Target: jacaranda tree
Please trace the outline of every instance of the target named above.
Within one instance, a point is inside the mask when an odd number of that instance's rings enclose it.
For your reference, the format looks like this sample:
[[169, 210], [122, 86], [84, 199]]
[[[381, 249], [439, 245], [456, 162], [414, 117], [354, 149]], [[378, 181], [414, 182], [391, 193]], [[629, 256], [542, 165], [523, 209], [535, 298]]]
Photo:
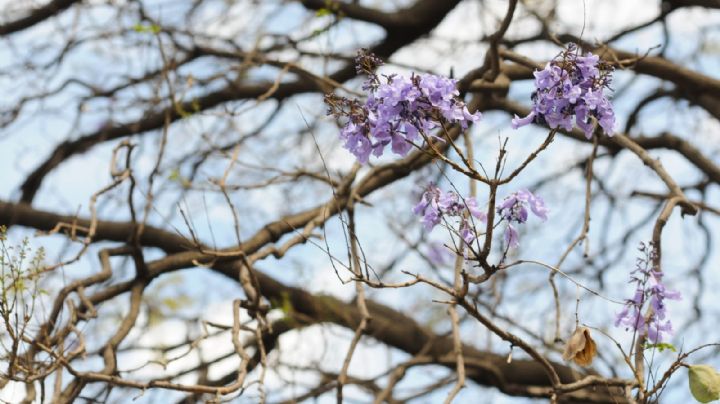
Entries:
[[269, 0], [7, 0], [0, 3], [0, 148], [3, 178], [0, 197], [0, 323], [0, 400], [29, 403], [112, 402], [515, 402], [640, 403], [720, 400], [720, 333], [716, 329], [720, 252], [720, 63], [718, 58], [720, 6], [715, 0], [523, 0], [403, 1]]

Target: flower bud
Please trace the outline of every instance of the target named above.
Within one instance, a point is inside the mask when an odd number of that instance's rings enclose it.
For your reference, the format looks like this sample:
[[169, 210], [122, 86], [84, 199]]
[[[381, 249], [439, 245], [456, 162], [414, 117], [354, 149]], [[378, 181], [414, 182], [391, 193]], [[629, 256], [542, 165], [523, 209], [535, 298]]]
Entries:
[[712, 401], [720, 399], [720, 374], [712, 367], [708, 365], [693, 365], [689, 367], [689, 385], [691, 393], [696, 400], [702, 403], [708, 403]]

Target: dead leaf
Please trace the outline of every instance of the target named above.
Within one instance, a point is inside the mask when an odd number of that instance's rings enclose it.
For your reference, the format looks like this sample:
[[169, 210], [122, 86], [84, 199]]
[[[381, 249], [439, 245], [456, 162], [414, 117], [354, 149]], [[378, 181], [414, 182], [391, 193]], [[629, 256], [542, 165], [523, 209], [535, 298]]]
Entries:
[[580, 366], [588, 366], [592, 363], [593, 359], [597, 352], [596, 344], [590, 335], [590, 330], [586, 327], [578, 327], [568, 341], [562, 358], [567, 361], [572, 360]]

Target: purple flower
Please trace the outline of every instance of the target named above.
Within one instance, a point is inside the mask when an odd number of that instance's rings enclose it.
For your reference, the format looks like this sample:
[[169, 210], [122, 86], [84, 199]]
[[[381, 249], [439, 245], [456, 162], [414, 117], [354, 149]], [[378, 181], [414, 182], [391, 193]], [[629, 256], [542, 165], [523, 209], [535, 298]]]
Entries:
[[592, 136], [597, 123], [609, 137], [613, 135], [615, 120], [613, 108], [603, 90], [609, 87], [613, 69], [609, 64], [601, 61], [598, 56], [591, 53], [581, 56], [577, 45], [569, 44], [568, 48], [547, 64], [543, 70], [534, 72], [536, 92], [532, 96], [533, 108], [530, 114], [522, 118], [516, 115], [512, 121], [513, 129], [533, 123], [546, 124], [552, 128], [561, 128], [568, 131], [575, 125], [583, 131], [589, 140]]
[[522, 224], [526, 222], [529, 216], [527, 207], [529, 207], [533, 214], [544, 221], [547, 217], [548, 210], [542, 198], [533, 194], [525, 188], [511, 194], [504, 199], [497, 208], [497, 212], [501, 219], [508, 222], [504, 237], [506, 245], [513, 248], [517, 247], [519, 244], [518, 232], [512, 224], [513, 222]]
[[[615, 326], [623, 325], [628, 330], [632, 329], [641, 335], [646, 335], [648, 340], [654, 343], [663, 341], [663, 334], [671, 334], [673, 330], [670, 320], [666, 320], [666, 310], [665, 299], [676, 300], [681, 299], [680, 292], [668, 290], [662, 282], [662, 273], [654, 267], [656, 256], [656, 251], [652, 243], [648, 246], [641, 242], [640, 250], [644, 257], [638, 258], [635, 269], [631, 272], [631, 283], [636, 283], [636, 289], [633, 298], [627, 300], [623, 309], [616, 317]], [[642, 314], [647, 307], [647, 315]], [[649, 306], [645, 306], [649, 301]]]
[[645, 319], [641, 312], [636, 306], [628, 305], [622, 310], [620, 314], [616, 317], [615, 326], [623, 325], [628, 328], [639, 329], [644, 329], [645, 323]]
[[354, 154], [361, 163], [365, 163], [367, 162], [372, 151], [372, 143], [362, 133], [362, 128], [349, 121], [348, 125], [341, 130], [340, 136], [345, 142], [345, 148], [349, 150], [353, 154]]
[[499, 215], [505, 220], [510, 222], [514, 221], [518, 223], [524, 223], [528, 217], [527, 207], [528, 205], [533, 213], [542, 220], [546, 220], [548, 211], [541, 197], [536, 196], [526, 189], [522, 189], [511, 194], [505, 198], [498, 208]]
[[436, 265], [444, 265], [450, 262], [450, 260], [454, 255], [442, 243], [436, 242], [429, 242], [427, 248], [426, 253], [428, 258], [430, 262]]
[[532, 212], [539, 218], [544, 221], [547, 220], [547, 215], [549, 211], [545, 204], [543, 199], [541, 197], [530, 194], [531, 197], [528, 200], [528, 202]]
[[431, 231], [436, 225], [440, 223], [441, 219], [441, 214], [439, 210], [433, 209], [427, 209], [423, 217], [422, 222], [424, 226], [427, 231]]
[[599, 60], [599, 56], [589, 53], [585, 57], [581, 56], [576, 57], [576, 62], [577, 66], [581, 73], [583, 77], [589, 77], [587, 78], [596, 77], [599, 75], [598, 64]]
[[513, 225], [509, 223], [504, 234], [504, 240], [507, 246], [511, 248], [515, 248], [519, 246], [519, 237], [516, 229], [512, 226]]
[[476, 238], [474, 228], [473, 230], [467, 220], [463, 219], [461, 223], [460, 232], [461, 237], [462, 237], [466, 244], [470, 245]]
[[472, 216], [478, 219], [482, 222], [487, 222], [487, 217], [486, 213], [480, 210], [477, 205], [477, 201], [473, 198], [465, 198], [465, 205], [468, 210]]
[[444, 218], [453, 217], [457, 217], [461, 218], [459, 230], [460, 235], [467, 244], [471, 244], [476, 238], [476, 233], [471, 223], [465, 215], [467, 213], [482, 222], [486, 222], [487, 218], [485, 213], [478, 208], [477, 201], [472, 197], [461, 198], [455, 191], [442, 192], [435, 184], [430, 183], [423, 194], [420, 201], [413, 209], [414, 215], [423, 216], [421, 221], [427, 231], [431, 231]]
[[660, 322], [656, 321], [647, 325], [647, 339], [654, 343], [662, 342], [663, 338], [663, 333], [669, 334], [673, 334], [673, 330], [672, 325], [670, 321]]
[[535, 118], [536, 114], [536, 113], [533, 109], [530, 113], [530, 114], [523, 118], [518, 117], [517, 115], [514, 115], [514, 119], [511, 121], [511, 125], [513, 129], [518, 129], [519, 127], [527, 125], [533, 122]]
[[429, 200], [427, 200], [425, 196], [428, 192], [426, 191], [420, 201], [414, 206], [413, 210], [412, 210], [415, 215], [423, 215], [425, 211], [429, 205]]
[[438, 198], [438, 205], [441, 210], [446, 213], [452, 215], [457, 215], [463, 208], [464, 210], [464, 205], [460, 204], [459, 200], [459, 196], [454, 192], [450, 191], [443, 194]]
[[366, 163], [371, 153], [379, 158], [389, 143], [393, 153], [404, 156], [411, 150], [414, 142], [422, 135], [436, 137], [429, 132], [445, 124], [459, 124], [464, 130], [472, 122], [478, 121], [481, 117], [480, 113], [471, 114], [462, 100], [458, 99], [459, 93], [456, 87], [456, 80], [436, 75], [425, 74], [406, 77], [397, 75], [385, 76], [383, 81], [373, 70], [382, 62], [365, 50], [361, 50], [356, 61], [358, 72], [368, 74], [369, 78], [362, 88], [370, 92], [365, 104], [330, 94], [324, 99], [329, 106], [328, 114], [348, 119], [339, 136], [345, 142], [344, 147], [357, 157], [359, 162]]

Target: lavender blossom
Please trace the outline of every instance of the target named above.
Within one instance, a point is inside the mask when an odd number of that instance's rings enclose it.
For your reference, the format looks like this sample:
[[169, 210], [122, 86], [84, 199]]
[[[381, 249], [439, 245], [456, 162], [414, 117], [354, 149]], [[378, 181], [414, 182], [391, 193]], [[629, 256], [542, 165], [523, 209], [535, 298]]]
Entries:
[[[670, 320], [666, 318], [666, 312], [665, 299], [678, 300], [682, 297], [679, 292], [668, 290], [662, 282], [663, 274], [655, 268], [654, 263], [657, 257], [656, 249], [652, 243], [648, 246], [641, 242], [639, 249], [644, 256], [637, 259], [636, 268], [631, 273], [630, 283], [634, 283], [636, 288], [632, 299], [627, 299], [624, 308], [616, 317], [615, 326], [625, 326], [626, 330], [634, 330], [641, 336], [646, 335], [648, 340], [654, 343], [662, 342], [664, 334], [672, 334], [673, 330]], [[642, 314], [647, 302], [651, 310], [647, 310], [647, 315]]]
[[389, 144], [393, 153], [405, 156], [411, 149], [413, 144], [424, 136], [430, 136], [431, 131], [445, 124], [458, 124], [465, 130], [469, 123], [481, 119], [481, 113], [470, 113], [463, 101], [458, 98], [459, 92], [456, 87], [457, 81], [441, 76], [426, 74], [419, 75], [413, 74], [409, 77], [395, 75], [385, 76], [381, 79], [373, 70], [382, 63], [378, 58], [362, 49], [356, 60], [358, 72], [367, 74], [368, 78], [362, 88], [370, 93], [365, 104], [330, 94], [324, 99], [329, 106], [328, 114], [346, 118], [347, 122], [340, 132], [340, 137], [344, 142], [344, 147], [352, 153], [362, 163], [367, 163], [371, 154], [377, 157], [381, 156]]
[[526, 222], [528, 218], [528, 212], [527, 207], [529, 207], [533, 214], [543, 221], [547, 219], [548, 210], [542, 198], [534, 195], [526, 189], [522, 189], [506, 197], [497, 209], [498, 215], [507, 222], [507, 227], [504, 236], [504, 241], [509, 247], [516, 248], [519, 244], [519, 236], [517, 231], [512, 222], [521, 224]]
[[438, 265], [445, 265], [449, 263], [451, 259], [455, 256], [449, 249], [439, 242], [434, 241], [429, 243], [426, 250], [426, 254], [431, 263]]
[[615, 117], [613, 107], [604, 92], [604, 88], [609, 88], [613, 68], [607, 63], [599, 60], [598, 56], [588, 53], [582, 57], [576, 44], [569, 44], [568, 48], [547, 64], [543, 70], [534, 72], [536, 92], [532, 94], [533, 110], [525, 117], [521, 118], [516, 115], [512, 121], [512, 127], [516, 129], [531, 123], [546, 124], [552, 128], [562, 128], [569, 131], [575, 125], [583, 131], [588, 139], [592, 137], [597, 123], [608, 137], [614, 134]]
[[443, 218], [452, 217], [460, 217], [459, 234], [467, 244], [471, 244], [476, 238], [476, 233], [472, 225], [468, 219], [466, 213], [482, 222], [487, 222], [486, 214], [479, 209], [475, 198], [471, 197], [461, 198], [455, 191], [442, 192], [435, 184], [430, 183], [423, 194], [420, 201], [413, 209], [413, 213], [419, 216], [423, 216], [422, 222], [426, 230], [431, 231]]

